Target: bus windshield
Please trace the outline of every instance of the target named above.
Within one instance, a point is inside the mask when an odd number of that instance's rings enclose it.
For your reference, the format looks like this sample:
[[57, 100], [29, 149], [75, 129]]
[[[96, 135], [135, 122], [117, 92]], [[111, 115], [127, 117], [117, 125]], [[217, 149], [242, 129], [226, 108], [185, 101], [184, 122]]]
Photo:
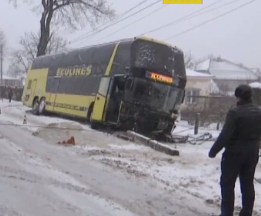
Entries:
[[175, 70], [174, 50], [172, 47], [165, 45], [149, 41], [141, 40], [136, 40], [133, 44], [131, 50], [131, 59], [132, 57], [131, 63], [132, 67], [138, 68], [142, 68], [156, 71], [160, 72], [165, 75], [174, 76]]
[[175, 105], [181, 103], [182, 97], [183, 95], [181, 90], [172, 86], [156, 82], [141, 78], [133, 78], [132, 89], [129, 93], [127, 88], [126, 90], [128, 95], [128, 99], [131, 99], [132, 101], [144, 106], [150, 109], [159, 111], [168, 112], [168, 113], [175, 108]]

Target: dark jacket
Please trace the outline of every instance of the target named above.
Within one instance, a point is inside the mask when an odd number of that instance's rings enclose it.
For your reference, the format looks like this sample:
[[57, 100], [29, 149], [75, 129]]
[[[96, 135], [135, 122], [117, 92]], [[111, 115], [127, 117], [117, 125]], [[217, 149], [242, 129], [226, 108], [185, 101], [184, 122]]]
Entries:
[[261, 109], [257, 106], [253, 104], [251, 100], [246, 102], [238, 102], [237, 107], [232, 109], [228, 112], [224, 126], [219, 136], [214, 144], [211, 149], [209, 154], [214, 156], [224, 148], [228, 151], [243, 153], [252, 152], [254, 153], [259, 151], [259, 144], [261, 136]]

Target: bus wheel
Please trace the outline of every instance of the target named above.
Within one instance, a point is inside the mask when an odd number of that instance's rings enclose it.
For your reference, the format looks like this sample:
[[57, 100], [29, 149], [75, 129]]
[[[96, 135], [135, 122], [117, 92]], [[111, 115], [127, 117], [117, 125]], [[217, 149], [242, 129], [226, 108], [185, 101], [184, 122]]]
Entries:
[[90, 124], [92, 129], [97, 130], [99, 127], [99, 123], [92, 120], [93, 112], [94, 111], [91, 111], [90, 118]]
[[40, 101], [38, 111], [39, 109], [39, 114], [42, 115], [45, 113], [45, 108], [46, 102], [45, 98], [42, 98]]
[[34, 104], [33, 102], [32, 113], [35, 115], [39, 115], [39, 100], [37, 99], [35, 99]]
[[92, 116], [93, 112], [93, 105], [94, 107], [93, 102], [90, 106], [90, 108], [88, 110], [86, 121], [88, 123], [92, 122], [91, 121]]

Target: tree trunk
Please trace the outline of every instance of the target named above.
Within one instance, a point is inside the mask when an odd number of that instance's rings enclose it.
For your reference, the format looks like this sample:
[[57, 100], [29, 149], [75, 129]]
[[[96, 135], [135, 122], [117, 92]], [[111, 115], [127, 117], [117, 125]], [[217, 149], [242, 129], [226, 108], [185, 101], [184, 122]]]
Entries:
[[53, 15], [53, 0], [50, 0], [46, 2], [45, 0], [42, 0], [42, 4], [44, 9], [40, 22], [40, 37], [39, 42], [37, 48], [37, 57], [40, 56], [45, 55], [46, 53], [47, 46], [49, 42], [50, 34], [50, 28], [51, 22]]

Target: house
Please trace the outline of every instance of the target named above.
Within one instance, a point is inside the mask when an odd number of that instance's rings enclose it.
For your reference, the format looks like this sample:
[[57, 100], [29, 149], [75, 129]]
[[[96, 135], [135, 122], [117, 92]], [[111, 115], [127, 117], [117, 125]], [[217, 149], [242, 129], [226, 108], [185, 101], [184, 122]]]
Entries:
[[207, 74], [212, 75], [215, 77], [213, 79], [217, 85], [221, 93], [228, 95], [233, 94], [236, 87], [241, 84], [247, 84], [258, 81], [259, 77], [251, 70], [244, 67], [238, 65], [227, 60], [219, 58], [215, 59], [209, 59], [198, 65], [195, 69], [198, 73], [199, 72]]
[[186, 69], [187, 79], [186, 90], [185, 105], [188, 104], [193, 104], [198, 103], [199, 97], [204, 96], [208, 96], [212, 93], [219, 91], [217, 86], [213, 81], [214, 76], [209, 74], [197, 72], [189, 69]]
[[23, 81], [19, 78], [15, 78], [10, 76], [4, 75], [3, 74], [2, 80], [2, 84], [0, 79], [1, 86], [10, 86], [20, 88], [24, 87], [23, 86]]
[[185, 91], [185, 98], [184, 102], [181, 107], [180, 114], [181, 120], [188, 121], [189, 124], [193, 124], [194, 120], [195, 122], [195, 117], [196, 113], [201, 113], [201, 122], [203, 123], [202, 117], [202, 113], [209, 113], [205, 111], [208, 110], [211, 105], [212, 101], [210, 99], [212, 94], [217, 92], [218, 94], [219, 90], [217, 86], [213, 80], [214, 76], [206, 73], [203, 73], [197, 72], [186, 68], [187, 80]]

